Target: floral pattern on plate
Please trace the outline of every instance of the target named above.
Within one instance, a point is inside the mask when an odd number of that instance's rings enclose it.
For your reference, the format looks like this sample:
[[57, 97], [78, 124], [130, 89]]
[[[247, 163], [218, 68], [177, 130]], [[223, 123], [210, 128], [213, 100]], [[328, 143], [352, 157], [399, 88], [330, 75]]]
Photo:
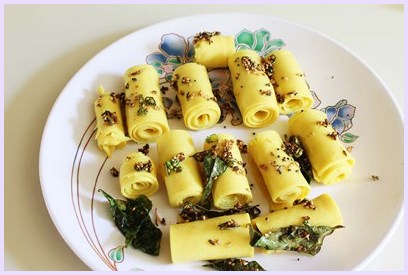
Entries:
[[333, 106], [328, 106], [320, 110], [325, 112], [328, 118], [329, 122], [330, 122], [342, 141], [346, 143], [353, 143], [358, 137], [358, 136], [348, 132], [347, 131], [351, 129], [353, 125], [352, 120], [354, 117], [356, 107], [352, 105], [347, 103], [346, 99], [341, 100]]

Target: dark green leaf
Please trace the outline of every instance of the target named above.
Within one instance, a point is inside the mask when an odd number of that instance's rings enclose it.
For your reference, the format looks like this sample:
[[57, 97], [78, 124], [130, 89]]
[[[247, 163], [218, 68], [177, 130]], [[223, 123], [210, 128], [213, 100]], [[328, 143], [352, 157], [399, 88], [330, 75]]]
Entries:
[[116, 209], [120, 211], [125, 211], [126, 209], [126, 202], [122, 200], [116, 200], [104, 191], [101, 189], [99, 189], [100, 193], [101, 191], [105, 197], [108, 201], [110, 205], [111, 210], [115, 210]]
[[306, 220], [302, 225], [285, 227], [275, 231], [263, 235], [251, 226], [250, 230], [251, 238], [251, 245], [255, 247], [276, 251], [279, 250], [294, 251], [308, 254], [315, 255], [320, 251], [324, 238], [332, 233], [339, 228], [343, 228], [343, 226], [337, 226], [333, 227], [327, 226], [310, 226]]
[[284, 144], [284, 149], [286, 153], [287, 154], [292, 157], [295, 161], [299, 163], [301, 173], [309, 184], [313, 178], [312, 166], [306, 153], [303, 148], [300, 138], [298, 136], [292, 135], [293, 136], [285, 137]]
[[247, 261], [242, 259], [234, 258], [229, 258], [231, 259], [214, 260], [210, 260], [209, 263], [204, 265], [206, 267], [210, 267], [217, 270], [222, 271], [265, 271], [265, 270], [258, 262], [254, 261]]
[[150, 217], [149, 217], [144, 220], [142, 225], [137, 233], [136, 238], [133, 240], [132, 245], [148, 254], [156, 256], [159, 255], [160, 249], [160, 241], [162, 237], [162, 231], [154, 225]]
[[226, 171], [227, 167], [226, 163], [217, 156], [213, 156], [210, 152], [204, 158], [203, 164], [206, 181], [201, 201], [205, 201], [211, 193], [213, 184], [216, 179], [222, 174]]
[[190, 203], [184, 205], [182, 212], [181, 211], [180, 215], [183, 220], [191, 222], [192, 221], [200, 220], [217, 217], [236, 214], [241, 213], [248, 213], [252, 220], [260, 215], [261, 211], [258, 207], [260, 205], [251, 206], [247, 204], [241, 205], [236, 205], [232, 208], [227, 210], [210, 210], [211, 205], [204, 206], [203, 204], [197, 205]]
[[109, 201], [111, 213], [116, 226], [125, 237], [125, 244], [127, 248], [131, 243], [135, 248], [140, 249], [145, 252], [152, 255], [158, 255], [159, 251], [162, 234], [160, 230], [152, 223], [149, 213], [152, 208], [152, 203], [149, 198], [143, 195], [134, 200], [129, 199], [126, 201], [112, 198], [111, 196], [101, 189], [99, 189], [108, 201]]

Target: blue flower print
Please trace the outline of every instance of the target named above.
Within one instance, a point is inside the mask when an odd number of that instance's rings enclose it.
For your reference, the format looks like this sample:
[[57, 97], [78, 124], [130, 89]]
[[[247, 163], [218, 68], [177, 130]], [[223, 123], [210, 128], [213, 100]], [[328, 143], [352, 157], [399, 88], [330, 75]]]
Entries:
[[194, 49], [192, 41], [194, 37], [190, 37], [186, 39], [178, 34], [171, 33], [169, 34], [164, 34], [158, 47], [160, 51], [151, 54], [146, 57], [146, 62], [151, 65], [155, 67], [160, 76], [160, 78], [164, 78], [165, 80], [170, 82], [172, 78], [172, 74], [173, 70], [182, 64], [187, 63], [192, 61], [194, 57]]
[[351, 143], [355, 141], [358, 137], [358, 136], [346, 132], [353, 126], [352, 120], [354, 117], [356, 107], [353, 106], [347, 103], [347, 100], [344, 99], [339, 101], [336, 105], [332, 106], [327, 106], [321, 110], [326, 113], [329, 121], [332, 125], [335, 131], [337, 131], [339, 135], [341, 140], [346, 143]]

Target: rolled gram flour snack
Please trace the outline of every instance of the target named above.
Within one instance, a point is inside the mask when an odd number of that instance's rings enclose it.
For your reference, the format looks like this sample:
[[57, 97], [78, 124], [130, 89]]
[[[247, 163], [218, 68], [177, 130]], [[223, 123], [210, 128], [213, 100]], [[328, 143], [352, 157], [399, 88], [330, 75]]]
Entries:
[[141, 195], [150, 196], [154, 194], [159, 189], [159, 185], [157, 178], [157, 170], [153, 160], [149, 157], [140, 152], [135, 152], [137, 153], [132, 153], [126, 156], [123, 161], [120, 169], [119, 178], [121, 194], [125, 197], [131, 199], [135, 199]]
[[262, 59], [257, 52], [250, 50], [239, 50], [229, 59], [228, 66], [231, 73], [231, 77], [233, 86], [233, 91], [237, 104], [242, 115], [244, 125], [253, 128], [259, 128], [267, 126], [271, 124], [277, 120], [279, 116], [279, 109], [274, 90], [269, 78], [265, 73], [262, 63]]
[[300, 66], [292, 53], [285, 49], [272, 51], [264, 60], [264, 65], [266, 73], [272, 82], [276, 93], [277, 99], [281, 114], [289, 114], [301, 111], [313, 107], [314, 100], [309, 88], [309, 86], [306, 80], [304, 72], [301, 70]]
[[338, 134], [329, 122], [325, 113], [315, 109], [308, 109], [294, 114], [289, 120], [289, 130], [291, 134], [300, 137], [301, 142], [306, 152], [312, 167], [313, 176], [316, 181], [325, 184], [332, 184], [346, 179], [351, 173], [355, 163], [355, 159], [338, 138]]
[[157, 147], [159, 158], [160, 172], [166, 187], [169, 204], [173, 207], [179, 207], [188, 202], [195, 203], [200, 201], [203, 191], [202, 179], [198, 162], [192, 157], [191, 157], [195, 152], [193, 140], [189, 133], [184, 130], [172, 130], [161, 136], [157, 141]]
[[207, 129], [215, 125], [219, 121], [221, 114], [221, 110], [217, 103], [217, 100], [212, 91], [212, 87], [208, 76], [206, 68], [202, 65], [195, 63], [187, 63], [180, 66], [173, 72], [173, 85], [177, 91], [177, 96], [181, 106], [185, 126], [192, 130], [198, 130]]
[[306, 198], [309, 194], [311, 189], [309, 184], [301, 173], [299, 164], [291, 157], [286, 154], [284, 150], [284, 145], [282, 140], [277, 132], [272, 130], [268, 130], [256, 134], [254, 138], [248, 143], [248, 151], [254, 160], [261, 173], [270, 196], [273, 203], [292, 203], [296, 200]]
[[111, 157], [112, 153], [118, 148], [123, 148], [130, 139], [125, 135], [120, 103], [118, 94], [106, 92], [102, 85], [98, 90], [98, 96], [94, 103], [94, 108], [97, 125], [97, 129], [95, 138], [100, 149], [104, 150], [107, 156]]
[[125, 95], [125, 102], [126, 118], [129, 136], [133, 140], [138, 143], [149, 143], [154, 141], [163, 134], [169, 131], [169, 127], [165, 110], [162, 102], [162, 98], [159, 85], [159, 75], [153, 66], [149, 65], [138, 65], [130, 68], [124, 73]]
[[220, 32], [214, 31], [216, 32], [201, 32], [195, 35], [193, 41], [195, 53], [195, 62], [204, 65], [208, 70], [216, 68], [224, 68], [228, 67], [228, 60], [235, 52], [235, 45], [233, 36], [223, 36]]

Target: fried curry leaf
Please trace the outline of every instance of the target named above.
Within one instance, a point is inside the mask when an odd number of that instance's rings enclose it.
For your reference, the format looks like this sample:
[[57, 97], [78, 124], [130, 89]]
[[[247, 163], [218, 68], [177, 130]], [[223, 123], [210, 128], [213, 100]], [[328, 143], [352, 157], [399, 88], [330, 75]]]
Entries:
[[133, 240], [132, 245], [136, 248], [141, 250], [146, 253], [154, 256], [159, 255], [160, 249], [160, 241], [162, 237], [162, 233], [160, 229], [156, 227], [149, 216], [148, 218], [144, 220], [143, 224], [140, 228], [135, 239]]
[[205, 156], [203, 162], [204, 172], [206, 180], [206, 181], [203, 193], [201, 200], [201, 202], [204, 202], [208, 197], [211, 193], [214, 181], [222, 174], [225, 172], [228, 166], [227, 165], [222, 159], [217, 156], [212, 155], [209, 151]]
[[211, 206], [205, 207], [202, 205], [197, 205], [192, 203], [188, 203], [184, 205], [182, 210], [180, 214], [181, 218], [185, 221], [190, 221], [188, 222], [199, 220], [204, 220], [204, 219], [217, 217], [241, 213], [248, 213], [252, 219], [258, 217], [262, 211], [259, 209], [259, 205], [251, 206], [248, 204], [240, 205], [239, 203], [232, 208], [227, 210], [210, 210]]
[[265, 271], [265, 270], [258, 262], [254, 261], [247, 261], [242, 259], [234, 258], [228, 258], [230, 259], [214, 260], [210, 260], [209, 263], [204, 265], [206, 267], [210, 267], [217, 270], [222, 271]]
[[149, 215], [149, 213], [152, 208], [152, 203], [146, 196], [142, 195], [134, 200], [129, 199], [125, 201], [119, 199], [115, 199], [101, 189], [98, 189], [108, 201], [110, 205], [111, 214], [116, 226], [125, 237], [125, 244], [127, 248], [131, 244], [135, 249], [139, 249], [151, 255], [159, 255], [161, 238], [162, 238], [162, 231], [154, 225]]
[[304, 221], [303, 225], [297, 226], [288, 226], [272, 232], [263, 235], [252, 227], [250, 227], [251, 239], [251, 245], [255, 247], [262, 248], [268, 250], [279, 250], [294, 251], [311, 255], [315, 255], [320, 251], [324, 238], [329, 235], [339, 228], [343, 228], [343, 226], [337, 226], [333, 227], [327, 226], [310, 226], [308, 221]]
[[299, 163], [300, 169], [302, 174], [309, 184], [314, 177], [313, 176], [312, 167], [307, 155], [303, 148], [301, 141], [299, 137], [294, 135], [288, 136], [290, 137], [285, 136], [284, 145], [284, 149], [287, 154], [292, 157], [295, 161]]

